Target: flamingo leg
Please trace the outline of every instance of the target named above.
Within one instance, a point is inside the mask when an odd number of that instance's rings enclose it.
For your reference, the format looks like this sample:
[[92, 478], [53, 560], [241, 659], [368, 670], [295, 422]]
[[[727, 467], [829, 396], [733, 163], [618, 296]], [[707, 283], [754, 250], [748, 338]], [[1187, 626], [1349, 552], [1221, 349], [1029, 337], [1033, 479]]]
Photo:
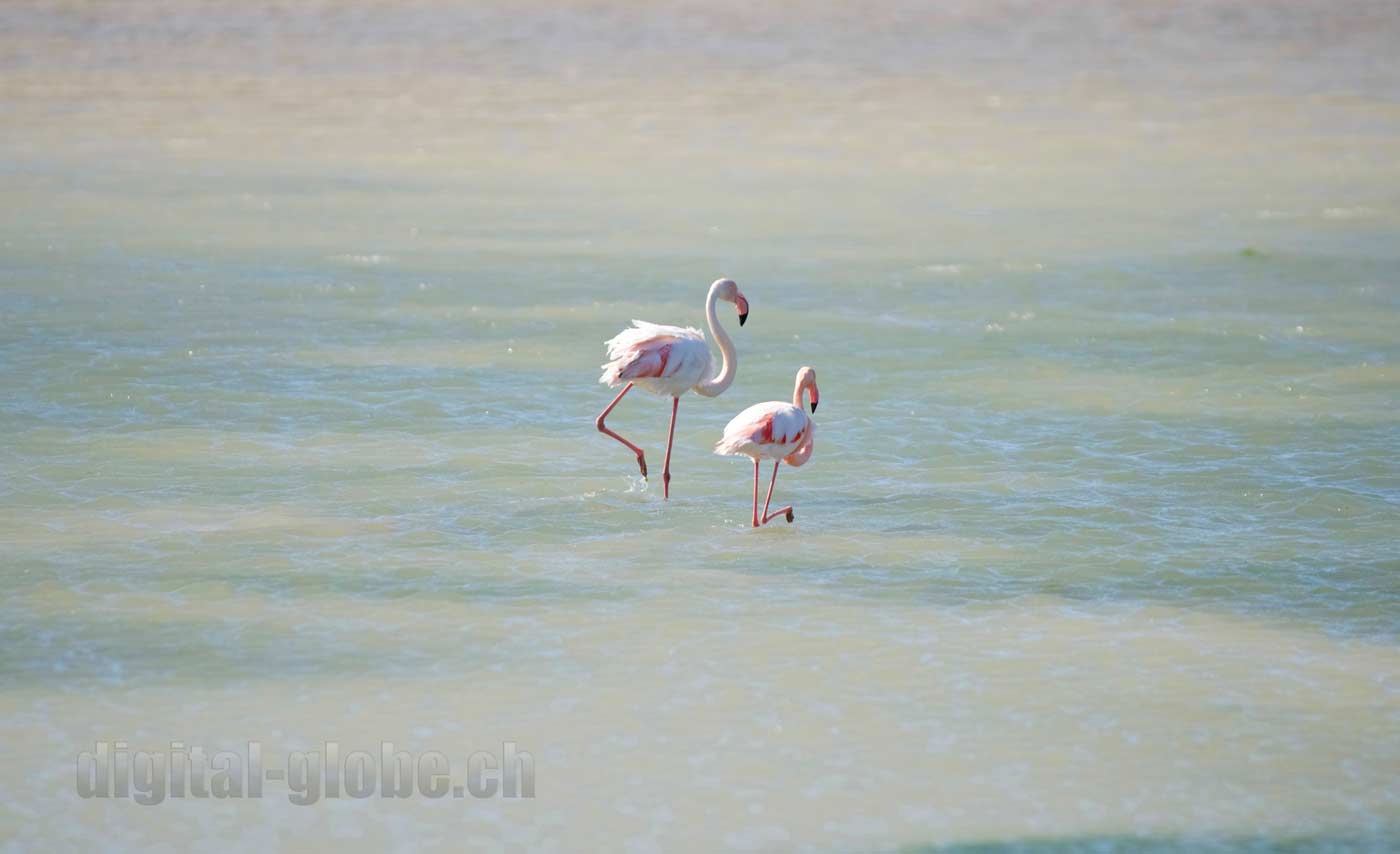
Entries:
[[758, 498], [759, 482], [759, 461], [757, 457], [754, 458], [754, 477], [753, 496], [752, 515], [751, 519], [752, 527], [759, 527], [758, 506], [757, 502]]
[[678, 396], [673, 398], [673, 410], [671, 416], [668, 440], [663, 463], [663, 499], [669, 499], [669, 485], [671, 478], [669, 469], [679, 400]]
[[[774, 518], [781, 515], [786, 515], [787, 522], [791, 523], [794, 517], [792, 505], [787, 506], [779, 509], [770, 514], [768, 512], [781, 460], [775, 461], [772, 477], [765, 501], [761, 523], [765, 525]], [[755, 507], [757, 496], [757, 480], [755, 486]], [[757, 479], [757, 463], [755, 473]]]
[[617, 405], [621, 400], [633, 387], [633, 383], [628, 383], [622, 390], [595, 420], [595, 425], [599, 432], [603, 433], [617, 440], [634, 452], [643, 478], [647, 478], [647, 468], [644, 453], [641, 448], [627, 440], [617, 433], [606, 427], [605, 418]]

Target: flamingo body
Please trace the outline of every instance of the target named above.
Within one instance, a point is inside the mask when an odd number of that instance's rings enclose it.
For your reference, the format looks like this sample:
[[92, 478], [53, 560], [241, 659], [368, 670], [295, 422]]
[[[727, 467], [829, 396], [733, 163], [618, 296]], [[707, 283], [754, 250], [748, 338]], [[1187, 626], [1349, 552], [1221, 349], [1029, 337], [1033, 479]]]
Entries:
[[599, 382], [615, 387], [630, 382], [657, 395], [679, 397], [701, 382], [712, 370], [712, 358], [703, 333], [695, 328], [656, 324], [633, 319], [633, 325], [605, 343], [609, 361], [602, 365], [603, 373]]
[[797, 450], [812, 441], [815, 425], [804, 410], [790, 403], [779, 401], [770, 401], [750, 406], [732, 419], [726, 427], [722, 438], [716, 447], [716, 453], [723, 455], [746, 455], [756, 460], [762, 458], [787, 461], [793, 465], [801, 465], [805, 458], [800, 463], [787, 459]]

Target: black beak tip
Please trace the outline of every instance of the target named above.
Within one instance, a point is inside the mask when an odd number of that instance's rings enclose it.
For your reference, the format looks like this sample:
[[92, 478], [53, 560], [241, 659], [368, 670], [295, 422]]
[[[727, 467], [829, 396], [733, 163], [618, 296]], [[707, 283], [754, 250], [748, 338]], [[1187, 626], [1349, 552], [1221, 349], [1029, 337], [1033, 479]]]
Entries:
[[748, 316], [748, 312], [745, 312], [738, 315], [739, 325], [742, 327], [745, 323]]
[[813, 400], [810, 405], [813, 413], [817, 410], [818, 402]]

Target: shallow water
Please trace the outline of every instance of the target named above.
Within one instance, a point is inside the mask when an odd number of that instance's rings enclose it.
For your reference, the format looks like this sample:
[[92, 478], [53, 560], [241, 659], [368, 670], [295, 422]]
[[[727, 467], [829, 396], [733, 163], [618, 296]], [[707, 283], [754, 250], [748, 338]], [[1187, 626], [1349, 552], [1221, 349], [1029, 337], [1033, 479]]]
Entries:
[[[1307, 850], [1384, 848], [1400, 827], [1400, 696], [1400, 372], [1400, 72], [1386, 52], [1400, 26], [1387, 4], [1068, 5], [1051, 16], [1007, 4], [877, 4], [858, 15], [807, 2], [765, 12], [730, 3], [331, 6], [23, 3], [0, 10], [0, 433], [0, 636], [0, 748], [6, 760], [0, 831], [17, 849], [87, 842], [179, 848], [194, 832], [280, 846], [316, 837], [348, 850], [463, 844], [529, 850], [885, 850], [948, 844], [1089, 848], [1297, 845]], [[513, 740], [536, 758], [534, 800], [335, 800], [295, 807], [271, 784], [263, 800], [82, 801], [74, 792], [75, 755], [116, 738], [152, 750], [177, 740], [227, 750], [256, 739], [273, 758], [331, 742], [466, 755]], [[591, 422], [611, 394], [596, 382], [603, 342], [632, 317], [699, 326], [706, 285], [733, 275], [753, 305], [738, 342], [739, 380], [718, 400], [682, 400], [670, 503]], [[786, 397], [801, 364], [817, 367], [822, 393], [815, 458], [777, 483], [797, 522], [748, 531], [748, 465], [707, 453], [728, 418], [754, 401]], [[609, 420], [660, 465], [667, 403], [634, 393]]]

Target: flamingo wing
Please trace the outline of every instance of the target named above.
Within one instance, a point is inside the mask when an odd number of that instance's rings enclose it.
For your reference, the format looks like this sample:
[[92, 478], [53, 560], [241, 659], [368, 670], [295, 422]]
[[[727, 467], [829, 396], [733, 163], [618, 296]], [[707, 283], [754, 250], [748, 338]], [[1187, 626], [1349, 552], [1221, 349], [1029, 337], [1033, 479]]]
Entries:
[[810, 432], [810, 420], [802, 410], [789, 403], [775, 401], [753, 405], [740, 413], [726, 426], [723, 437], [717, 445], [714, 452], [724, 455], [742, 454], [780, 448], [804, 441]]
[[625, 382], [651, 378], [658, 379], [680, 376], [701, 375], [709, 361], [709, 351], [702, 334], [698, 329], [654, 324], [634, 319], [633, 326], [606, 342], [609, 361], [601, 366], [604, 371], [599, 381], [614, 387]]

